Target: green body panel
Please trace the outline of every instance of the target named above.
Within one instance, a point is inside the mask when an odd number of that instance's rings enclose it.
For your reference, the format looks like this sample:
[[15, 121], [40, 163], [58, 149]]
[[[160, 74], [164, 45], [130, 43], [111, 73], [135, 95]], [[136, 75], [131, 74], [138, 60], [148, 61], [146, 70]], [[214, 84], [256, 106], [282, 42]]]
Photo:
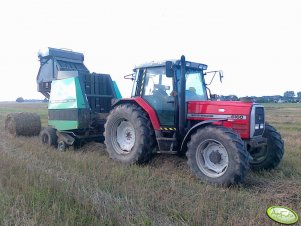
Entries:
[[80, 85], [80, 82], [78, 77], [72, 77], [67, 79], [57, 80], [53, 81], [51, 85], [51, 94], [49, 102], [48, 109], [64, 109], [85, 108], [89, 108], [88, 102], [84, 93]]
[[113, 86], [115, 94], [117, 99], [121, 99], [122, 97], [122, 96], [116, 82], [115, 81], [111, 81], [113, 82]]
[[[89, 105], [85, 94], [82, 88], [78, 77], [72, 77], [70, 78], [62, 79], [53, 81], [51, 85], [51, 93], [48, 108], [48, 113], [49, 117], [48, 124], [59, 131], [66, 130], [72, 130], [79, 129], [83, 126], [79, 120], [80, 116], [79, 115], [80, 109], [89, 109]], [[52, 116], [54, 111], [59, 112], [54, 117]], [[73, 112], [73, 115], [69, 114]], [[78, 117], [78, 120], [74, 119]]]
[[58, 131], [62, 131], [78, 129], [79, 125], [79, 122], [77, 121], [58, 120], [49, 120], [48, 123], [48, 125], [58, 130]]

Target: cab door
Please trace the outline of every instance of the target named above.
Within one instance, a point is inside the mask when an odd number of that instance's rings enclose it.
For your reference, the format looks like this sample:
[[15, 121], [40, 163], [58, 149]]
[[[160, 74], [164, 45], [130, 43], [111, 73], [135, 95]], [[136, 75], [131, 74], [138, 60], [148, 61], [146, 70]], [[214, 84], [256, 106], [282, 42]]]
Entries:
[[144, 69], [141, 84], [142, 98], [150, 104], [157, 114], [161, 126], [171, 127], [175, 127], [175, 98], [173, 95], [173, 78], [169, 77], [166, 77], [165, 67], [153, 67]]

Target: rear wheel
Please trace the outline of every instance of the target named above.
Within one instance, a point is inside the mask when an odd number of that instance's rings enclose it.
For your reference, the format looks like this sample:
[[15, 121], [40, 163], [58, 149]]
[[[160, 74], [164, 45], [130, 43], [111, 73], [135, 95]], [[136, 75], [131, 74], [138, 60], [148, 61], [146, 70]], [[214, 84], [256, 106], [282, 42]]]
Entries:
[[155, 144], [154, 131], [148, 118], [145, 112], [139, 107], [135, 105], [128, 104], [124, 104], [116, 107], [111, 111], [107, 119], [105, 126], [105, 142], [107, 151], [112, 159], [117, 160], [121, 162], [130, 164], [137, 163], [143, 163], [149, 160], [155, 148]]
[[63, 140], [59, 140], [58, 143], [57, 147], [58, 151], [63, 152], [65, 152], [68, 146], [67, 145]]
[[238, 183], [242, 181], [249, 169], [249, 154], [244, 148], [243, 142], [237, 133], [230, 129], [223, 127], [206, 126], [208, 127], [197, 130], [197, 132], [191, 136], [191, 139], [188, 143], [188, 150], [186, 154], [188, 159], [188, 164], [193, 173], [200, 179], [207, 182], [215, 184], [229, 185]]
[[284, 153], [284, 143], [280, 135], [275, 128], [267, 123], [266, 122], [265, 129], [265, 130], [263, 134], [263, 137], [267, 138], [267, 145], [259, 148], [254, 148], [250, 150], [250, 153], [253, 159], [250, 162], [251, 168], [254, 170], [262, 170], [262, 169], [266, 170], [275, 168], [281, 161], [283, 157]]
[[50, 146], [56, 146], [57, 144], [57, 139], [58, 139], [56, 134], [56, 130], [55, 129], [50, 127], [47, 127], [43, 129], [40, 134], [40, 139], [42, 143], [42, 144]]

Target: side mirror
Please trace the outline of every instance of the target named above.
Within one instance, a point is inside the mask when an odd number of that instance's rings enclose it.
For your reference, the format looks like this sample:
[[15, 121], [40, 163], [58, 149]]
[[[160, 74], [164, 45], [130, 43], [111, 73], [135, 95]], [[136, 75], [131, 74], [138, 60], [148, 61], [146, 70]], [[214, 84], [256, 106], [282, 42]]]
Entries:
[[213, 80], [218, 73], [220, 80], [221, 84], [222, 82], [222, 80], [224, 76], [223, 75], [223, 71], [219, 70], [221, 71], [213, 71], [205, 72], [204, 75], [207, 75], [211, 73], [214, 73], [211, 79], [210, 83], [206, 84], [207, 85], [211, 85], [211, 84]]
[[222, 83], [222, 80], [224, 76], [223, 75], [223, 71], [219, 71], [220, 82]]
[[166, 77], [173, 77], [174, 75], [173, 65], [172, 61], [166, 61]]
[[133, 72], [132, 74], [126, 75], [125, 74], [124, 79], [129, 79], [133, 81], [134, 79], [135, 81], [135, 75]]

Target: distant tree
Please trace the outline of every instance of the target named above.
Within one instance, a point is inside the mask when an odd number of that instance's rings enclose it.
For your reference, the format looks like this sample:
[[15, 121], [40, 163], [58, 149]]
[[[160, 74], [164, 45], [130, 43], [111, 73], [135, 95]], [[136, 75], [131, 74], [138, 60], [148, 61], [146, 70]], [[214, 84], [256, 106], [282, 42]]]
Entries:
[[263, 97], [257, 97], [256, 100], [257, 103], [266, 103], [266, 99]]
[[43, 98], [45, 99], [41, 102], [47, 103], [50, 101], [46, 98]]
[[22, 97], [18, 97], [16, 100], [16, 102], [20, 103], [25, 101], [24, 100]]
[[284, 93], [284, 97], [288, 98], [292, 98], [295, 97], [295, 92], [293, 91], [287, 91]]
[[300, 98], [301, 98], [301, 91], [299, 92], [297, 92], [297, 97]]
[[235, 95], [230, 95], [230, 100], [233, 101], [238, 101], [240, 99]]
[[246, 102], [255, 102], [255, 99], [252, 97], [244, 96], [246, 97], [241, 97], [240, 96], [239, 101]]
[[221, 95], [220, 97], [219, 95], [219, 99], [223, 101], [238, 101], [239, 100], [237, 96], [235, 95], [231, 95], [225, 96]]

